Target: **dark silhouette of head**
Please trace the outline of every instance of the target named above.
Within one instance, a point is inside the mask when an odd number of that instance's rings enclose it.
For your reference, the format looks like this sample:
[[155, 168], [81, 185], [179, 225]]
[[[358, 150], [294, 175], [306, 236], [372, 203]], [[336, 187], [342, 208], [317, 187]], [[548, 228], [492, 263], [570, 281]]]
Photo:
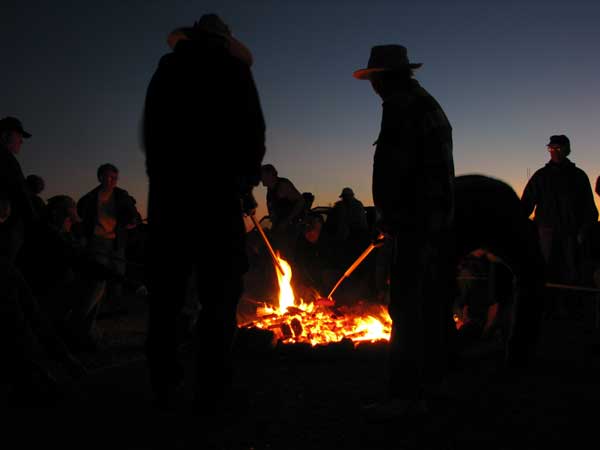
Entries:
[[119, 169], [114, 165], [109, 163], [105, 163], [98, 167], [97, 172], [97, 176], [98, 180], [101, 184], [104, 190], [112, 190], [116, 186], [118, 179]]
[[550, 152], [552, 162], [560, 162], [564, 160], [571, 152], [570, 140], [567, 136], [563, 135], [552, 135], [547, 146], [549, 152]]
[[28, 187], [33, 194], [38, 195], [45, 189], [45, 183], [42, 177], [34, 174], [31, 174], [26, 177], [26, 182]]
[[268, 188], [274, 186], [277, 181], [278, 176], [278, 172], [274, 166], [270, 164], [266, 164], [261, 167], [261, 178], [263, 186], [268, 187]]
[[423, 64], [409, 62], [406, 47], [399, 45], [379, 45], [372, 47], [370, 57], [366, 68], [355, 71], [353, 75], [356, 79], [370, 80], [374, 91], [384, 100], [395, 92], [406, 88], [406, 87], [414, 75], [414, 69], [420, 68]]

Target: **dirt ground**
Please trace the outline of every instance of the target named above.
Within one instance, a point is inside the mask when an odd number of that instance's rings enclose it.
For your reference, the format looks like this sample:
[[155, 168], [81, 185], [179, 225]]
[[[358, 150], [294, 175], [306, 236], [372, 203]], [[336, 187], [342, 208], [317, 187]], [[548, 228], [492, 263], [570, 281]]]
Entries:
[[303, 346], [268, 349], [257, 341], [246, 339], [236, 353], [235, 396], [220, 422], [192, 414], [188, 408], [191, 391], [183, 389], [181, 406], [171, 412], [162, 412], [152, 407], [142, 349], [145, 330], [145, 305], [142, 299], [133, 298], [129, 301], [127, 314], [103, 319], [99, 323], [106, 348], [98, 353], [80, 355], [90, 372], [88, 376], [77, 382], [64, 381], [64, 394], [55, 404], [40, 406], [2, 406], [1, 433], [5, 449], [35, 448], [170, 449], [460, 449], [466, 448], [503, 449], [526, 449], [594, 446], [597, 439], [597, 406], [600, 401], [600, 335], [594, 327], [594, 299], [588, 299], [578, 317], [544, 320], [536, 365], [530, 370], [515, 375], [498, 371], [497, 352], [474, 352], [464, 358], [448, 379], [452, 398], [432, 402], [430, 415], [422, 420], [396, 420], [374, 422], [363, 413], [363, 406], [383, 398], [385, 383], [385, 345], [372, 345], [355, 348], [343, 344], [310, 350]]

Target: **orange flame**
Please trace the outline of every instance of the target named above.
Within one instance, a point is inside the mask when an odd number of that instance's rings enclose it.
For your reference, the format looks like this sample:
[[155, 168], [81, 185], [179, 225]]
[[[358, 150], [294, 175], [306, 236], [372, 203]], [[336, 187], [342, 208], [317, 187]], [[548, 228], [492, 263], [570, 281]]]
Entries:
[[373, 342], [383, 340], [389, 341], [391, 330], [391, 319], [385, 305], [377, 304], [368, 304], [359, 302], [355, 305], [336, 308], [314, 303], [304, 303], [302, 298], [297, 303], [291, 284], [292, 270], [287, 261], [276, 255], [283, 272], [276, 269], [279, 287], [279, 305], [277, 309], [265, 303], [256, 308], [256, 319], [240, 326], [251, 328], [267, 329], [272, 331], [278, 340], [286, 344], [291, 343], [309, 343], [314, 346], [349, 339], [356, 345], [361, 342]]
[[292, 272], [290, 265], [285, 260], [280, 257], [279, 253], [277, 253], [277, 259], [279, 264], [283, 271], [283, 275], [280, 270], [276, 270], [280, 292], [279, 295], [279, 314], [281, 315], [285, 314], [289, 306], [294, 306], [295, 302], [295, 298], [291, 284]]

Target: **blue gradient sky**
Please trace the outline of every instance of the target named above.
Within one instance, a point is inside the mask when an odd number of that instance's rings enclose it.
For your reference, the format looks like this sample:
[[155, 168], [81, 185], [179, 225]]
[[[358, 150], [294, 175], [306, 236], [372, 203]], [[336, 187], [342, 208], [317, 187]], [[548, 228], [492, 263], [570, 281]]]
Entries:
[[[19, 158], [25, 174], [37, 173], [46, 179], [45, 197], [65, 192], [77, 199], [96, 185], [95, 168], [103, 162], [114, 162], [121, 170], [120, 185], [135, 196], [144, 215], [146, 210], [147, 182], [138, 136], [139, 121], [146, 88], [160, 57], [169, 51], [165, 40], [169, 30], [190, 24], [206, 12], [216, 12], [230, 25], [235, 35], [252, 49], [255, 59], [253, 69], [267, 125], [267, 162], [272, 163], [302, 191], [311, 191], [316, 195], [315, 206], [334, 202], [344, 186], [351, 186], [364, 204], [372, 204], [370, 185], [374, 141], [379, 131], [381, 106], [369, 83], [352, 78], [352, 71], [366, 66], [371, 45], [397, 43], [407, 46], [411, 61], [425, 63], [415, 77], [441, 102], [454, 128], [454, 155], [457, 174], [482, 173], [508, 181], [520, 196], [530, 168], [532, 172], [549, 160], [545, 146], [551, 134], [566, 134], [572, 139], [572, 160], [587, 173], [592, 183], [600, 173], [600, 97], [598, 83], [600, 79], [600, 3], [588, 1], [455, 2], [435, 1], [248, 1], [115, 1], [92, 5], [85, 1], [2, 1], [0, 37], [3, 47], [1, 116], [12, 115], [19, 117], [34, 137], [26, 142]], [[264, 213], [265, 188], [255, 188], [260, 214]]]

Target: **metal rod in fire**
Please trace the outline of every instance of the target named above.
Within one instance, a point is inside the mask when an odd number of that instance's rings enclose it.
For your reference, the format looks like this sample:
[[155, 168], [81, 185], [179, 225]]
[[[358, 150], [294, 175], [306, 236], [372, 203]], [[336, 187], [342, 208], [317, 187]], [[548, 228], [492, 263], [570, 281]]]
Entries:
[[385, 236], [381, 232], [376, 240], [370, 244], [356, 260], [352, 264], [346, 271], [338, 281], [333, 288], [327, 297], [329, 299], [331, 299], [334, 292], [344, 280], [350, 276], [353, 272], [372, 251], [374, 249], [383, 245], [383, 240]]
[[265, 233], [260, 224], [256, 219], [254, 215], [250, 215], [251, 220], [259, 232], [267, 247], [271, 256], [276, 267], [280, 272], [282, 274], [284, 274], [283, 268], [282, 268], [274, 251]]

